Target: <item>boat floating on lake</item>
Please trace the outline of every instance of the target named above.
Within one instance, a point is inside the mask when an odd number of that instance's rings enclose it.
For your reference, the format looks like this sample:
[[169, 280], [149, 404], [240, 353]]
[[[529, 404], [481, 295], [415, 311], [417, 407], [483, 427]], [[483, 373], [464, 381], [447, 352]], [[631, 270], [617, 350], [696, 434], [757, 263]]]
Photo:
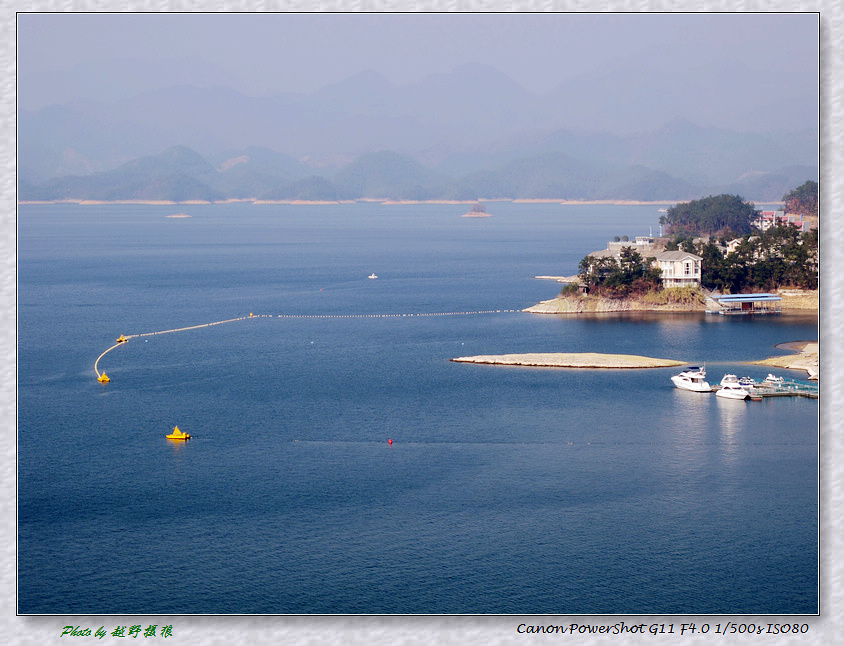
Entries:
[[190, 439], [190, 435], [182, 431], [177, 426], [173, 428], [173, 433], [166, 435], [166, 439], [181, 440], [186, 440]]
[[720, 383], [720, 386], [716, 392], [716, 396], [729, 399], [744, 400], [750, 396], [750, 390], [741, 385], [738, 378], [735, 375], [725, 374]]
[[691, 366], [679, 374], [671, 377], [672, 383], [678, 388], [695, 392], [705, 392], [710, 393], [712, 390], [710, 385], [706, 380], [706, 373], [704, 368], [695, 366]]
[[373, 272], [372, 274], [367, 277], [370, 279], [376, 279], [379, 277]]

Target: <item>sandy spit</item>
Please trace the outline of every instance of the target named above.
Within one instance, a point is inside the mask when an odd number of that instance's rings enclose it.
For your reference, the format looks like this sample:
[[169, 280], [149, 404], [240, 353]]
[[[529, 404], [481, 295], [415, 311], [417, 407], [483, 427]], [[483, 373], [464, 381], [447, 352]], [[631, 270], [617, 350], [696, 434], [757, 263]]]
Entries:
[[527, 354], [483, 355], [454, 358], [450, 361], [459, 362], [517, 366], [614, 369], [668, 367], [686, 365], [687, 362], [632, 355], [622, 355], [591, 353], [529, 353]]
[[819, 345], [817, 341], [810, 341], [806, 342], [793, 342], [781, 344], [776, 347], [791, 350], [798, 353], [796, 354], [772, 357], [767, 359], [751, 362], [756, 365], [768, 366], [794, 370], [805, 370], [808, 374], [810, 378], [817, 378], [819, 373]]
[[551, 280], [562, 283], [574, 283], [579, 282], [580, 279], [578, 275], [570, 276], [557, 276], [543, 275], [539, 275], [534, 277], [535, 279], [544, 280]]

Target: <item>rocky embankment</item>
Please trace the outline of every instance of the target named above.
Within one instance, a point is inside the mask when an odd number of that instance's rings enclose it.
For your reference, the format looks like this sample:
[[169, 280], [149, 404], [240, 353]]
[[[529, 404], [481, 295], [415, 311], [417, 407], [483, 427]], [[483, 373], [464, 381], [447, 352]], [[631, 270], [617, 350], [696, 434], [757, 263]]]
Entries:
[[602, 312], [649, 311], [679, 312], [684, 311], [698, 311], [702, 312], [706, 310], [705, 303], [672, 303], [660, 304], [638, 299], [613, 299], [578, 295], [559, 297], [541, 302], [523, 310], [524, 312], [544, 314], [556, 314]]
[[818, 311], [819, 307], [819, 290], [793, 290], [783, 289], [776, 292], [782, 298], [781, 304], [782, 310], [811, 310]]
[[[662, 303], [649, 299], [647, 295], [639, 298], [613, 299], [579, 294], [561, 296], [542, 302], [521, 311], [530, 313], [551, 314], [588, 313], [638, 311], [673, 312], [703, 312], [709, 309], [716, 310], [719, 306], [717, 302], [705, 297], [695, 300]], [[781, 305], [783, 311], [818, 311], [818, 290], [780, 290], [776, 293], [782, 298]], [[567, 282], [565, 277], [539, 277]]]

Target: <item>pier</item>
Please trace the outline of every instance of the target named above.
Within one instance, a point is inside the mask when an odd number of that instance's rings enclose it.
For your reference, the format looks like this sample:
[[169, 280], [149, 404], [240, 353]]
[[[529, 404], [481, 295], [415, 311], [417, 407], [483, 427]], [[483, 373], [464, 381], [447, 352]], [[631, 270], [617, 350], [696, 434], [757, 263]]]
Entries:
[[709, 314], [733, 315], [750, 314], [781, 314], [780, 298], [777, 294], [761, 293], [759, 294], [731, 294], [708, 297], [707, 304], [711, 302], [718, 305], [709, 307], [705, 312]]
[[801, 396], [816, 399], [818, 398], [819, 388], [819, 384], [798, 381], [794, 380], [788, 380], [777, 383], [769, 383], [763, 382], [754, 387], [751, 391], [752, 396], [757, 395], [764, 397]]
[[[785, 380], [781, 382], [759, 382], [748, 390], [751, 399], [758, 399], [770, 397], [801, 396], [814, 399], [818, 399], [819, 388], [818, 384], [793, 380]], [[712, 385], [712, 393], [716, 392], [720, 389], [721, 385]]]

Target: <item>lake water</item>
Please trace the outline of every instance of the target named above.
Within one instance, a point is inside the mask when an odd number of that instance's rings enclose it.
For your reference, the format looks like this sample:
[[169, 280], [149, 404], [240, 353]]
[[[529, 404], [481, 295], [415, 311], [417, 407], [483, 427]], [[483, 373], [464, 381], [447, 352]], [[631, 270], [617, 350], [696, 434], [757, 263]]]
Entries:
[[[260, 613], [801, 614], [818, 611], [818, 401], [796, 397], [740, 403], [676, 390], [669, 380], [676, 369], [606, 371], [485, 366], [450, 362], [456, 356], [521, 352], [597, 352], [639, 354], [705, 364], [713, 382], [727, 372], [763, 378], [768, 370], [741, 363], [782, 353], [775, 344], [817, 338], [817, 316], [723, 317], [699, 314], [531, 315], [517, 311], [556, 294], [561, 285], [533, 276], [576, 274], [578, 260], [616, 235], [644, 235], [658, 227], [657, 207], [489, 203], [490, 219], [460, 218], [466, 206], [406, 205], [20, 206], [18, 218], [18, 607], [19, 613], [124, 614]], [[249, 316], [259, 317], [176, 333], [133, 338], [99, 360], [111, 383], [98, 383], [93, 362], [120, 334], [133, 335]], [[164, 438], [176, 424], [194, 438], [180, 445]], [[179, 210], [193, 218], [165, 218]]]

